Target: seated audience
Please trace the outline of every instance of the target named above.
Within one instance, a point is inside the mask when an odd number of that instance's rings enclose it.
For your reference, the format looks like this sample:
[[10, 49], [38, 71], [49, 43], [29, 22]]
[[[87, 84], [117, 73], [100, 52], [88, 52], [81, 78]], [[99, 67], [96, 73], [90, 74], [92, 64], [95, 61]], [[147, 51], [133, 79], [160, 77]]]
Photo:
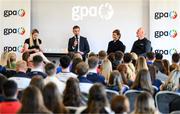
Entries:
[[162, 60], [155, 60], [153, 64], [155, 67], [156, 65], [157, 71], [158, 69], [157, 77], [155, 77], [163, 82], [165, 82], [168, 78], [168, 77], [165, 73], [165, 68], [163, 63]]
[[178, 53], [174, 53], [172, 56], [172, 64], [176, 64], [179, 65], [180, 61], [180, 54]]
[[76, 71], [75, 71], [77, 64], [83, 61], [81, 58], [75, 58], [72, 60], [72, 64], [71, 69], [70, 71], [75, 74], [76, 74]]
[[108, 109], [109, 108], [109, 104], [107, 99], [105, 89], [103, 85], [101, 84], [94, 84], [91, 88], [89, 92], [89, 96], [88, 101], [87, 108], [84, 108], [86, 109], [82, 111], [81, 114], [90, 113], [101, 113], [106, 114], [110, 113]]
[[47, 84], [44, 88], [42, 93], [43, 93], [44, 102], [46, 107], [51, 111], [54, 113], [66, 113], [68, 112], [66, 108], [65, 108], [63, 103], [62, 102], [60, 94], [57, 87], [54, 83], [51, 82]]
[[180, 73], [180, 69], [176, 69], [178, 70], [173, 70], [170, 74], [168, 78], [165, 82], [165, 83], [161, 85], [161, 90], [163, 90], [176, 91], [179, 87], [179, 83]]
[[125, 93], [126, 90], [127, 92], [128, 88], [125, 86], [123, 86], [122, 78], [119, 72], [120, 71], [115, 70], [111, 72], [110, 77], [108, 83], [107, 89], [113, 90], [119, 92], [121, 95], [121, 93]]
[[8, 69], [15, 70], [16, 66], [16, 62], [17, 56], [16, 58], [16, 53], [12, 52], [9, 52], [7, 56], [7, 61], [6, 68]]
[[128, 69], [127, 70], [128, 73], [131, 80], [134, 81], [135, 77], [135, 68], [133, 64], [132, 63], [132, 55], [129, 53], [125, 53], [123, 59], [124, 64], [126, 65]]
[[112, 64], [113, 70], [116, 70], [118, 65], [122, 63], [123, 59], [124, 53], [120, 51], [116, 51], [115, 54], [115, 59], [113, 63]]
[[36, 87], [42, 91], [45, 85], [44, 80], [41, 76], [37, 75], [35, 76], [31, 79], [30, 84], [31, 86], [35, 86]]
[[106, 52], [102, 50], [102, 52], [101, 50], [98, 54], [99, 60], [99, 73], [104, 76], [106, 80], [108, 80], [111, 72], [112, 70], [112, 65], [110, 61], [107, 57], [107, 53]]
[[139, 95], [137, 97], [135, 101], [134, 107], [135, 106], [134, 110], [132, 114], [158, 114], [158, 112], [155, 107], [154, 99], [153, 99], [152, 95], [146, 92], [144, 92]]
[[116, 112], [114, 113], [117, 114], [128, 114], [130, 110], [130, 106], [129, 101], [127, 97], [123, 95], [117, 95], [119, 96], [115, 96], [112, 100], [111, 103], [111, 107], [112, 111]]
[[122, 78], [123, 84], [128, 85], [130, 87], [132, 85], [133, 81], [132, 82], [131, 77], [128, 71], [128, 66], [123, 63], [123, 64], [118, 65], [117, 69], [120, 73]]
[[53, 82], [57, 87], [60, 93], [62, 94], [64, 90], [65, 86], [65, 83], [62, 82], [58, 80], [58, 78], [56, 76], [56, 68], [54, 64], [52, 63], [47, 63], [45, 66], [45, 71], [47, 75], [47, 76], [44, 80], [45, 85], [49, 83], [49, 82]]
[[36, 75], [39, 75], [43, 77], [44, 78], [47, 76], [44, 72], [44, 67], [43, 58], [39, 55], [37, 55], [33, 57], [33, 69], [32, 67], [31, 72], [28, 73], [28, 76], [31, 78]]
[[70, 77], [68, 80], [67, 80], [65, 89], [63, 93], [63, 102], [65, 106], [69, 106], [76, 107], [82, 106], [86, 104], [83, 100], [82, 94], [81, 94], [79, 85], [79, 81], [75, 78]]
[[159, 90], [162, 83], [161, 80], [160, 80], [156, 78], [157, 72], [157, 70], [155, 66], [153, 65], [148, 65], [148, 68], [150, 73], [152, 85], [156, 86]]
[[154, 60], [163, 60], [163, 55], [160, 53], [155, 53], [155, 57], [156, 59]]
[[101, 83], [105, 85], [106, 84], [105, 79], [106, 78], [98, 73], [97, 72], [98, 65], [99, 61], [97, 57], [92, 57], [88, 58], [88, 60], [89, 70], [87, 75], [87, 79], [94, 83]]
[[52, 112], [51, 112], [45, 107], [42, 94], [40, 90], [36, 87], [34, 86], [30, 86], [26, 88], [23, 93], [22, 100], [21, 98], [22, 107], [19, 112], [19, 114], [32, 113], [39, 113], [52, 114]]
[[165, 72], [164, 72], [168, 77], [170, 73], [170, 64], [168, 60], [167, 59], [163, 59], [162, 61], [164, 65]]
[[132, 52], [131, 51], [132, 59], [132, 63], [134, 66], [135, 67], [138, 59], [138, 55], [136, 53]]
[[66, 56], [62, 56], [60, 59], [60, 63], [62, 68], [62, 72], [58, 73], [56, 76], [59, 80], [60, 81], [66, 83], [67, 80], [71, 77], [77, 78], [77, 75], [73, 74], [75, 73], [70, 72], [70, 68], [68, 67], [70, 67], [71, 59], [69, 56], [65, 55]]
[[137, 73], [137, 74], [136, 78], [132, 86], [131, 85], [131, 89], [139, 90], [142, 91], [146, 91], [152, 94], [154, 94], [154, 92], [152, 86], [150, 74], [148, 70], [147, 69], [143, 69], [141, 70]]
[[0, 113], [3, 114], [15, 114], [20, 110], [21, 106], [21, 104], [17, 99], [18, 92], [17, 85], [14, 81], [10, 80], [9, 80], [5, 82], [4, 81], [3, 88], [3, 93], [5, 98], [3, 102], [0, 103]]
[[148, 71], [148, 68], [146, 60], [143, 56], [139, 56], [139, 57], [137, 61], [136, 68], [136, 72], [137, 74], [140, 70], [144, 69], [147, 69]]
[[4, 75], [0, 74], [0, 102], [4, 101], [3, 88], [4, 81], [5, 83], [7, 81], [7, 79]]
[[155, 59], [155, 55], [154, 52], [148, 52], [147, 54], [146, 52], [146, 57], [147, 65], [152, 65]]
[[28, 78], [28, 75], [26, 74], [27, 68], [27, 63], [25, 61], [21, 60], [19, 61], [17, 61], [16, 64], [16, 75], [15, 73], [14, 77], [21, 77]]
[[81, 63], [77, 64], [76, 68], [76, 72], [78, 76], [78, 78], [80, 83], [93, 83], [91, 81], [87, 79], [87, 75], [89, 67], [88, 66], [85, 62], [79, 62]]

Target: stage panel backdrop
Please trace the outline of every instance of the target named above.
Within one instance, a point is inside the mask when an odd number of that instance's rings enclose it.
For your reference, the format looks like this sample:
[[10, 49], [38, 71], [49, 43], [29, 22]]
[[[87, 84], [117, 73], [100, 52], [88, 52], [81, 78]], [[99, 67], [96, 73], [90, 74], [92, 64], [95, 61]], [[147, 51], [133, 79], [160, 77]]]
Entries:
[[165, 59], [171, 60], [171, 58], [172, 54], [176, 52], [180, 52], [180, 12], [180, 0], [150, 0], [150, 36], [154, 52], [162, 53]]
[[4, 52], [13, 51], [17, 53], [18, 58], [22, 57], [21, 56], [21, 51], [23, 47], [24, 40], [29, 37], [30, 33], [30, 17], [31, 1], [29, 0], [0, 0], [0, 17], [1, 15], [0, 22], [0, 39], [1, 37], [0, 44], [0, 54], [2, 54]]

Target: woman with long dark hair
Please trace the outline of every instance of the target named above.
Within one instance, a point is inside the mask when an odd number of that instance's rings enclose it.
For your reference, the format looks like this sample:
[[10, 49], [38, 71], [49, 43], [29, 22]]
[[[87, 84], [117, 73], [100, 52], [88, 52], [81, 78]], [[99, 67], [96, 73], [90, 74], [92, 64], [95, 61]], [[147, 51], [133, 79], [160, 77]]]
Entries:
[[83, 103], [82, 96], [80, 91], [79, 82], [77, 79], [70, 77], [72, 78], [70, 78], [67, 80], [65, 89], [63, 95], [63, 102], [65, 106], [69, 106], [78, 107], [83, 105], [86, 103]]
[[131, 85], [131, 89], [133, 89], [137, 90], [151, 92], [149, 93], [154, 94], [154, 91], [153, 91], [151, 79], [149, 71], [146, 69], [141, 69], [137, 74], [136, 78], [132, 86]]
[[19, 112], [20, 114], [29, 113], [39, 113], [52, 114], [44, 105], [43, 97], [42, 96], [41, 92], [37, 87], [33, 86], [30, 86], [26, 88], [23, 92], [22, 101], [21, 99], [22, 107]]
[[105, 88], [102, 84], [96, 83], [98, 84], [94, 84], [91, 88], [89, 92], [89, 97], [87, 107], [84, 111], [80, 112], [83, 113], [102, 113], [106, 114], [110, 112], [107, 111], [107, 107], [109, 107], [109, 105], [106, 95]]
[[57, 87], [53, 82], [48, 83], [44, 88], [43, 91], [43, 96], [45, 105], [48, 109], [54, 113], [66, 113], [68, 112], [64, 106], [61, 100], [61, 97]]

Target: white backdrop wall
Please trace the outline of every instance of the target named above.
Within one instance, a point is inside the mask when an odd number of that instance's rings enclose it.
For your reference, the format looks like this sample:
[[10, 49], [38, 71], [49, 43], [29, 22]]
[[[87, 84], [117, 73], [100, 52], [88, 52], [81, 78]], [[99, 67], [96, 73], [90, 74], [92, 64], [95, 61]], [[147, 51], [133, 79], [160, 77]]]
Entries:
[[[72, 36], [72, 27], [75, 25], [79, 25], [81, 28], [81, 35], [87, 37], [89, 42], [91, 51], [97, 52], [100, 50], [107, 50], [108, 41], [112, 40], [112, 31], [115, 29], [120, 29], [122, 35], [121, 40], [126, 46], [126, 52], [130, 51], [133, 43], [136, 39], [136, 30], [141, 26], [145, 28], [146, 32], [146, 37], [149, 38], [149, 0], [32, 0], [31, 4], [31, 9], [32, 13], [31, 22], [32, 23], [31, 28], [35, 28], [39, 29], [40, 33], [40, 37], [43, 42], [43, 51], [50, 53], [62, 53], [66, 52], [67, 48], [68, 39]], [[106, 3], [110, 4], [110, 9], [112, 10], [108, 10], [109, 7], [103, 7], [102, 13], [106, 13], [104, 15], [109, 11], [110, 15], [113, 9], [113, 16], [108, 21], [108, 17], [104, 19], [98, 15], [94, 16], [92, 15], [96, 13], [91, 12], [91, 7], [99, 8], [103, 5], [107, 6]], [[85, 16], [79, 20], [72, 20], [72, 7], [79, 7]], [[77, 8], [76, 10], [78, 15], [80, 15], [80, 11], [79, 13]], [[90, 14], [85, 13], [89, 9]]]
[[165, 1], [159, 0], [150, 0], [150, 34], [151, 40], [153, 47], [153, 49], [155, 52], [162, 53], [165, 59], [171, 60], [171, 58], [172, 54], [176, 52], [180, 52], [180, 37], [179, 33], [180, 29], [180, 0], [169, 0]]
[[21, 57], [21, 52], [23, 45], [24, 41], [30, 34], [30, 14], [31, 4], [30, 0], [0, 0], [0, 55], [2, 52], [15, 51], [19, 58]]

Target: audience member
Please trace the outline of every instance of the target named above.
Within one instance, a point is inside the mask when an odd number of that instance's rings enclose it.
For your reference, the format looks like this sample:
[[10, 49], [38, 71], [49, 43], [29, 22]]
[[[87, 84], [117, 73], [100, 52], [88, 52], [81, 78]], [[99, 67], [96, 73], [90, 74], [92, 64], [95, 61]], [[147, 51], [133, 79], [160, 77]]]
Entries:
[[10, 80], [9, 80], [5, 82], [4, 81], [3, 88], [3, 93], [5, 98], [3, 102], [0, 103], [0, 113], [3, 114], [9, 114], [7, 113], [11, 114], [15, 114], [19, 111], [21, 107], [21, 103], [17, 100], [18, 90], [17, 85], [14, 81]]

